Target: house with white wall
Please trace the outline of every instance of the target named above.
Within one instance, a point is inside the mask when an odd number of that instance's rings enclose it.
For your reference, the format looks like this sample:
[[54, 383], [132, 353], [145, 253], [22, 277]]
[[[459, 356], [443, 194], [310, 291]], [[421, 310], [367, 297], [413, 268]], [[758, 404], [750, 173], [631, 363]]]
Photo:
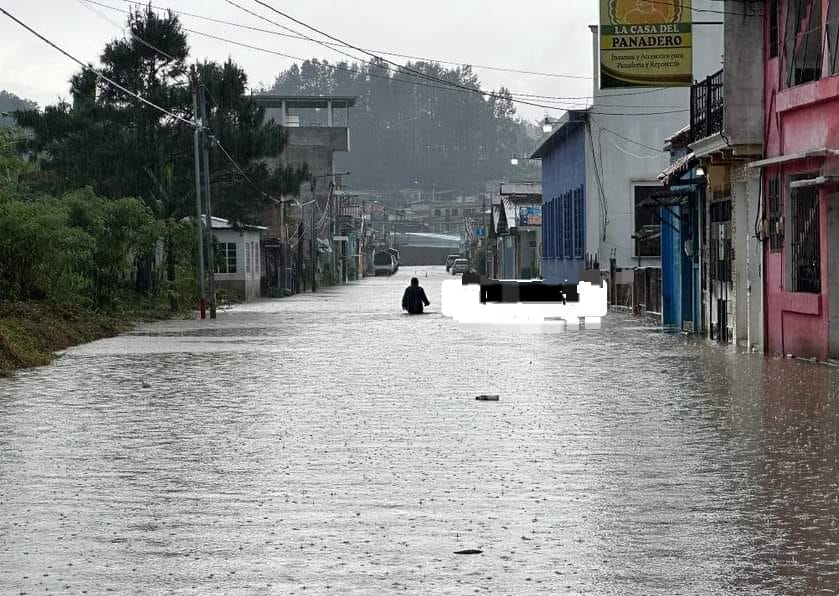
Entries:
[[212, 217], [212, 232], [215, 243], [215, 282], [217, 290], [222, 291], [238, 300], [247, 301], [260, 297], [261, 291], [262, 254], [260, 244], [262, 233], [266, 231], [267, 227], [236, 223], [220, 218]]
[[[618, 268], [642, 267], [661, 268], [660, 221], [655, 209], [645, 208], [650, 196], [662, 190], [658, 176], [669, 164], [670, 156], [664, 149], [663, 140], [690, 123], [690, 87], [600, 89], [599, 28], [591, 25], [593, 61], [593, 101], [587, 115], [588, 123], [586, 134], [586, 216], [588, 237], [585, 252], [596, 252], [602, 269], [608, 269], [612, 258]], [[720, 4], [711, 0], [694, 0], [693, 51], [693, 79], [701, 79], [721, 69], [723, 49], [723, 22], [704, 17], [719, 10]]]

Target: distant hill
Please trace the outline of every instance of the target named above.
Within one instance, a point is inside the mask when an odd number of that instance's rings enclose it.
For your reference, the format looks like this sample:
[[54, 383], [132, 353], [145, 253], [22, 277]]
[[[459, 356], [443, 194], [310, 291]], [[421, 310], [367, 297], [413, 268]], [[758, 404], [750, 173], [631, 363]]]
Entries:
[[[22, 109], [34, 109], [38, 107], [35, 102], [21, 98], [14, 94], [0, 89], [0, 113], [5, 112], [9, 112]], [[10, 127], [13, 123], [13, 118], [0, 116], [0, 127]]]

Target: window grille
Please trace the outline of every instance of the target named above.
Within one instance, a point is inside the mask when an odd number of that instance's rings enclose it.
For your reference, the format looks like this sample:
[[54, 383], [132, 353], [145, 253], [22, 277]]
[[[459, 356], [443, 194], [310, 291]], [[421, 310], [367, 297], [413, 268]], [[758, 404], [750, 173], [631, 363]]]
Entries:
[[574, 193], [574, 258], [583, 258], [584, 230], [584, 187], [580, 186]]
[[565, 200], [563, 206], [563, 253], [565, 258], [573, 258], [573, 191], [568, 191], [565, 196]]
[[783, 246], [783, 237], [778, 228], [781, 215], [780, 184], [780, 179], [776, 176], [769, 179], [767, 195], [768, 201], [768, 225], [769, 243], [770, 251], [776, 252], [782, 250]]
[[820, 278], [821, 269], [820, 256], [820, 235], [819, 200], [818, 191], [813, 188], [803, 188], [799, 189], [790, 189], [790, 265], [792, 292], [820, 293], [821, 289]]

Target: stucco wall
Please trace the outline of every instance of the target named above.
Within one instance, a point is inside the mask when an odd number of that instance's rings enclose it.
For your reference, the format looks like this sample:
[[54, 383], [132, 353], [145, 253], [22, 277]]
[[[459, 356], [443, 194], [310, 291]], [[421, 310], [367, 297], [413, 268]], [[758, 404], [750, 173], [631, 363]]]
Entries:
[[[607, 209], [605, 224], [602, 217], [598, 221], [598, 235], [602, 238], [605, 225], [605, 238], [599, 242], [598, 250], [602, 269], [607, 267], [611, 250], [616, 250], [617, 267], [630, 267], [639, 265], [632, 236], [635, 231], [635, 217], [633, 187], [637, 185], [658, 185], [657, 175], [669, 164], [669, 154], [663, 150], [665, 139], [689, 124], [690, 88], [648, 89], [616, 89], [600, 91], [599, 83], [598, 29], [593, 27], [594, 72], [591, 141], [602, 180], [604, 199]], [[717, 25], [695, 26], [693, 41], [694, 79], [700, 80], [722, 68], [723, 28]], [[593, 157], [587, 157], [591, 166], [587, 172], [587, 186], [590, 198], [597, 186]], [[711, 0], [694, 0], [694, 9], [720, 11], [720, 4]], [[660, 258], [642, 258], [640, 266], [660, 267]], [[695, 10], [694, 15], [706, 14]], [[590, 206], [598, 204], [588, 201]]]

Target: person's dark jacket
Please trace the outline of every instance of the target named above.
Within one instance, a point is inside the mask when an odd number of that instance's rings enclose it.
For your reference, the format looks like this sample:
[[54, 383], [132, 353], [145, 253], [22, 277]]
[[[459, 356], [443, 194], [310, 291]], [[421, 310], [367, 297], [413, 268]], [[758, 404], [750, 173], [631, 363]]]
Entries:
[[428, 306], [431, 304], [421, 286], [409, 286], [404, 293], [402, 301], [402, 306], [403, 310], [407, 310], [409, 314], [423, 314], [423, 305]]

